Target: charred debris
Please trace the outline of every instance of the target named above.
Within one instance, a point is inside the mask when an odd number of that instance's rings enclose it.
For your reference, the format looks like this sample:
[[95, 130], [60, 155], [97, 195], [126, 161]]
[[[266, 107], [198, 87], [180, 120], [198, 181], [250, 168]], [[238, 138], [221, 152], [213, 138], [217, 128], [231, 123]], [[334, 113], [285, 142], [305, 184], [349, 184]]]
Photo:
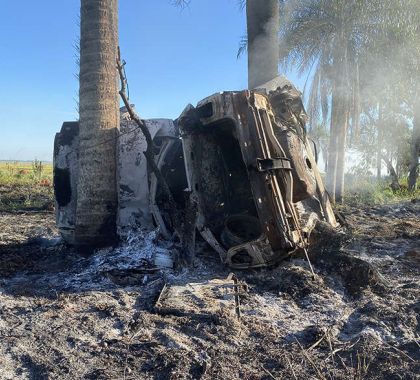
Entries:
[[[296, 252], [304, 252], [312, 244], [311, 233], [317, 223], [326, 223], [335, 228], [339, 227], [318, 169], [316, 145], [307, 137], [305, 125], [307, 120], [300, 93], [285, 77], [279, 77], [255, 90], [218, 93], [204, 99], [195, 107], [188, 105], [177, 120], [157, 119], [144, 121], [153, 141], [155, 163], [173, 198], [171, 203], [143, 153], [147, 150], [147, 142], [126, 107], [121, 110], [120, 136], [116, 141], [118, 154], [117, 163], [118, 194], [117, 227], [120, 237], [133, 229], [150, 230], [157, 227], [165, 238], [179, 240], [181, 244], [181, 257], [187, 262], [191, 261], [195, 251], [196, 231], [218, 253], [222, 262], [233, 268], [240, 269], [272, 266]], [[74, 243], [74, 235], [77, 193], [78, 157], [78, 122], [64, 123], [55, 140], [54, 163], [57, 223], [63, 238], [70, 244]]]

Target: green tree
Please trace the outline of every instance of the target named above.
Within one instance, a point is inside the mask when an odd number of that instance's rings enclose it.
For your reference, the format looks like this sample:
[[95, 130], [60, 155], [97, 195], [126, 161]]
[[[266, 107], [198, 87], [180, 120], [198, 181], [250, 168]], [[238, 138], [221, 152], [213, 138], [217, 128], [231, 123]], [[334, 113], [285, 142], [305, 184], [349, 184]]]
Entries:
[[374, 75], [378, 67], [366, 65], [373, 53], [376, 60], [390, 41], [389, 38], [410, 25], [410, 21], [401, 20], [401, 15], [407, 15], [407, 1], [373, 0], [289, 0], [284, 3], [281, 10], [281, 59], [286, 68], [298, 69], [299, 73], [313, 75], [308, 103], [309, 113], [314, 121], [321, 117], [324, 121], [329, 120], [330, 128], [327, 181], [327, 186], [334, 200], [341, 201], [344, 188], [344, 167], [347, 138], [349, 134], [358, 134], [361, 110], [363, 83], [362, 76]]
[[358, 41], [366, 19], [354, 1], [340, 0], [292, 0], [285, 3], [282, 10], [284, 20], [281, 24], [282, 58], [286, 67], [297, 69], [301, 74], [312, 72], [313, 76], [309, 101], [309, 112], [313, 119], [318, 116], [321, 108], [324, 121], [329, 118], [330, 122], [330, 137], [328, 153], [327, 174], [327, 187], [330, 191], [333, 199], [341, 200], [344, 183], [344, 155], [350, 111], [350, 101], [355, 90], [354, 81], [358, 58]]
[[410, 191], [416, 191], [419, 174], [420, 138], [420, 2], [416, 0], [407, 0], [409, 6], [404, 19], [402, 36], [399, 36], [400, 48], [398, 52], [401, 58], [397, 62], [398, 66], [404, 74], [405, 83], [409, 91], [406, 102], [412, 113], [412, 121], [413, 127], [411, 141], [411, 153], [408, 184]]
[[[363, 81], [368, 94], [364, 96], [368, 102], [377, 102], [380, 106], [382, 118], [378, 124], [377, 143], [378, 160], [380, 160], [380, 153], [385, 147], [387, 143], [386, 139], [390, 138], [385, 119], [394, 119], [393, 128], [398, 135], [391, 137], [394, 145], [399, 141], [401, 148], [406, 158], [408, 147], [406, 137], [402, 140], [397, 138], [406, 134], [407, 120], [412, 127], [411, 142], [411, 160], [409, 174], [409, 189], [414, 190], [417, 182], [418, 174], [418, 159], [420, 151], [420, 63], [420, 3], [416, 0], [389, 1], [385, 0], [378, 5], [382, 24], [381, 33], [376, 33], [375, 38], [370, 42], [368, 60], [364, 62], [364, 66], [375, 69], [365, 70]], [[402, 123], [396, 122], [402, 117], [406, 120]], [[399, 159], [401, 163], [406, 160]], [[406, 166], [402, 164], [400, 169]]]

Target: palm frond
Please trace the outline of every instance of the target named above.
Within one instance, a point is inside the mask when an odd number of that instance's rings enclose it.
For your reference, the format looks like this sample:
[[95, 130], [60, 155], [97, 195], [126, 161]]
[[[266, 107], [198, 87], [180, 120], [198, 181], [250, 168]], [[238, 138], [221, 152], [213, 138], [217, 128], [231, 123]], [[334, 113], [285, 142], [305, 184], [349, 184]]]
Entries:
[[243, 54], [247, 51], [248, 47], [248, 39], [247, 35], [243, 35], [245, 36], [242, 36], [240, 41], [238, 50], [237, 55], [237, 59], [239, 59], [242, 55]]

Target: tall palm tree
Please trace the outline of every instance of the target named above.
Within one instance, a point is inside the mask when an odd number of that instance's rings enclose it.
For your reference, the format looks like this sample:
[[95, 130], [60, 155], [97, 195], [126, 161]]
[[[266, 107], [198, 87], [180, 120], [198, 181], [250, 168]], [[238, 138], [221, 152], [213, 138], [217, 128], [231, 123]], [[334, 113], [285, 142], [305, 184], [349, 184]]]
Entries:
[[[298, 68], [301, 74], [311, 73], [313, 77], [309, 101], [309, 112], [316, 123], [321, 108], [323, 120], [330, 119], [330, 135], [327, 180], [327, 186], [333, 198], [340, 202], [344, 188], [344, 169], [346, 141], [350, 126], [357, 131], [360, 117], [360, 86], [359, 69], [364, 59], [383, 37], [385, 30], [395, 28], [401, 23], [400, 11], [407, 1], [400, 0], [289, 0], [282, 6], [281, 39], [282, 43], [280, 55], [286, 67]], [[370, 67], [371, 74], [376, 67]]]
[[104, 245], [113, 241], [115, 237], [117, 197], [116, 172], [116, 138], [119, 125], [119, 107], [116, 63], [118, 43], [118, 0], [81, 0], [80, 60], [79, 116], [80, 122], [79, 173], [77, 192], [77, 199], [75, 237], [75, 243], [81, 246]]
[[343, 190], [344, 168], [344, 151], [350, 114], [350, 101], [354, 86], [352, 82], [353, 68], [357, 66], [357, 44], [360, 24], [363, 19], [352, 1], [342, 0], [291, 0], [284, 5], [282, 12], [284, 19], [281, 30], [282, 43], [281, 54], [286, 66], [297, 68], [301, 74], [309, 72], [313, 73], [313, 77], [309, 102], [309, 112], [312, 119], [318, 119], [320, 107], [324, 121], [330, 116], [330, 136], [328, 162], [327, 186], [333, 198], [340, 198]]
[[269, 81], [278, 76], [279, 54], [279, 47], [278, 43], [279, 31], [279, 0], [246, 0], [247, 24], [248, 58], [248, 87], [252, 89]]

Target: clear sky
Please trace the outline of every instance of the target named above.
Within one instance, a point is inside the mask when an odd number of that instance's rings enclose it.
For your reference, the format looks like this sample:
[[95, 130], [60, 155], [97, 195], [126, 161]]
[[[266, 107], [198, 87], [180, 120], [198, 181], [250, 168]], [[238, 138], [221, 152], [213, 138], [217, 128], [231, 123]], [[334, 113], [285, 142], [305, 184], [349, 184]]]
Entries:
[[[192, 0], [188, 8], [182, 10], [173, 6], [170, 0], [120, 0], [120, 43], [123, 57], [126, 61], [131, 100], [142, 118], [176, 118], [188, 103], [193, 104], [214, 92], [247, 88], [246, 57], [236, 58], [240, 40], [246, 31], [245, 12], [239, 8], [238, 0]], [[2, 58], [0, 62], [0, 160], [51, 160], [54, 135], [59, 129], [63, 121], [77, 120], [76, 103], [78, 91], [75, 43], [79, 37], [78, 17], [80, 0], [20, 0], [10, 1], [2, 0], [0, 20], [0, 46]]]

